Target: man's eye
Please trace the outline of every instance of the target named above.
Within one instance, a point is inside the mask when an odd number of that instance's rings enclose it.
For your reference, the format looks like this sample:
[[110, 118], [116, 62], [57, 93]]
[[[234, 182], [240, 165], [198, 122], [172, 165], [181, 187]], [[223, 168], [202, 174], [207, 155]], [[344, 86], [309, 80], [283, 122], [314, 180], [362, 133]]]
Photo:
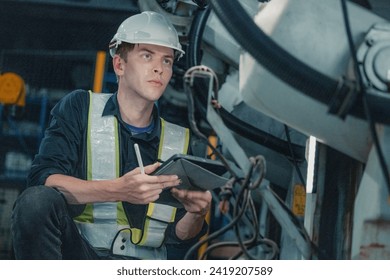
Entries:
[[163, 63], [166, 65], [172, 65], [172, 60], [168, 59], [164, 59]]
[[143, 58], [146, 60], [150, 60], [151, 58], [151, 54], [147, 53], [145, 53], [144, 55], [143, 53]]

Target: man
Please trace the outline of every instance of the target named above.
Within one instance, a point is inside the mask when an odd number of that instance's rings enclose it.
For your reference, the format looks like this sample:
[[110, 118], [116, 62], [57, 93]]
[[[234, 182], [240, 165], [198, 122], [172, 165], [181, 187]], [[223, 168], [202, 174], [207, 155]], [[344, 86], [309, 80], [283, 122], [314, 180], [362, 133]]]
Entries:
[[[155, 103], [162, 95], [172, 75], [172, 67], [174, 60], [183, 54], [175, 29], [162, 15], [152, 12], [144, 12], [124, 20], [110, 43], [110, 53], [113, 58], [113, 68], [118, 78], [118, 91], [114, 94], [99, 94], [77, 90], [65, 96], [52, 110], [50, 124], [33, 163], [28, 179], [28, 187], [16, 200], [12, 218], [12, 229], [15, 258], [23, 259], [181, 259], [189, 248], [204, 234], [207, 228], [204, 218], [210, 207], [211, 192], [196, 192], [173, 188], [181, 183], [175, 174], [155, 176], [150, 175], [158, 166], [157, 159], [166, 159], [174, 153], [186, 153], [188, 149], [188, 130], [160, 119]], [[178, 209], [165, 205], [154, 203], [166, 187], [184, 206]], [[138, 143], [145, 166], [145, 175], [138, 166], [134, 145]]]

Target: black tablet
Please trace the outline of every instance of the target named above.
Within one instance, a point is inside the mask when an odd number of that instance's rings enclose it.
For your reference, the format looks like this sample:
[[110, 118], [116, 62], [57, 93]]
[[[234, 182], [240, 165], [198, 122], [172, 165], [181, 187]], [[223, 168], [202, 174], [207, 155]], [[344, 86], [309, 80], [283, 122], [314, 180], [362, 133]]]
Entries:
[[[219, 161], [193, 156], [181, 154], [176, 154], [166, 161], [154, 172], [150, 175], [177, 175], [181, 180], [181, 185], [174, 187], [180, 189], [185, 189], [193, 191], [210, 191], [224, 186], [228, 180], [227, 176], [224, 175], [227, 171], [226, 167]], [[163, 191], [160, 195], [160, 198], [155, 202], [170, 205], [176, 207], [183, 207], [171, 194], [169, 188]]]
[[222, 175], [226, 173], [227, 172], [227, 168], [223, 165], [223, 163], [217, 160], [214, 160], [195, 156], [191, 155], [179, 154], [175, 154], [161, 164], [157, 170], [155, 170], [153, 174], [157, 175], [158, 174], [167, 174], [166, 171], [168, 167], [179, 160], [185, 160], [190, 162], [217, 175]]

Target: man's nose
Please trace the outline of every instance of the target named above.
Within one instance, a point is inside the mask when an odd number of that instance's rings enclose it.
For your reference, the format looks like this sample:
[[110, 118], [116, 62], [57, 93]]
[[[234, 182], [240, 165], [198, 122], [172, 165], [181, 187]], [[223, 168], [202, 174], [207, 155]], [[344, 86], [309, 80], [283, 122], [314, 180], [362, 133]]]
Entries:
[[161, 63], [156, 63], [154, 66], [153, 70], [155, 74], [156, 73], [161, 74], [163, 72], [163, 68]]

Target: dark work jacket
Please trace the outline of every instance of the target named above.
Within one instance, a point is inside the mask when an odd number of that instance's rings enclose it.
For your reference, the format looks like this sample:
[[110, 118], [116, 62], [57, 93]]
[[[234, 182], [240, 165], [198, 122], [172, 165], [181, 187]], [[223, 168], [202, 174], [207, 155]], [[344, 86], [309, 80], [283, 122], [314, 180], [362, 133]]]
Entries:
[[[62, 98], [51, 111], [50, 122], [40, 146], [38, 154], [34, 158], [27, 182], [27, 186], [43, 185], [47, 178], [53, 174], [63, 174], [86, 180], [87, 160], [87, 126], [89, 102], [89, 93], [84, 90], [75, 90]], [[117, 99], [116, 93], [108, 100], [102, 115], [114, 115], [118, 121], [119, 142], [120, 150], [120, 177], [138, 166], [134, 149], [134, 143], [138, 143], [145, 165], [154, 164], [158, 158], [158, 148], [160, 140], [161, 123], [157, 108], [153, 109], [154, 129], [149, 133], [143, 133], [132, 135], [120, 115]], [[184, 209], [178, 209], [174, 223], [169, 226], [166, 232], [166, 242], [168, 254], [168, 259], [181, 259], [185, 253], [207, 230], [206, 223], [199, 235], [189, 240], [183, 241], [179, 240], [174, 232], [177, 221], [186, 214]], [[147, 205], [135, 205], [124, 202], [124, 208], [130, 223], [140, 229], [146, 214]], [[86, 205], [69, 205], [72, 217], [79, 216]]]

